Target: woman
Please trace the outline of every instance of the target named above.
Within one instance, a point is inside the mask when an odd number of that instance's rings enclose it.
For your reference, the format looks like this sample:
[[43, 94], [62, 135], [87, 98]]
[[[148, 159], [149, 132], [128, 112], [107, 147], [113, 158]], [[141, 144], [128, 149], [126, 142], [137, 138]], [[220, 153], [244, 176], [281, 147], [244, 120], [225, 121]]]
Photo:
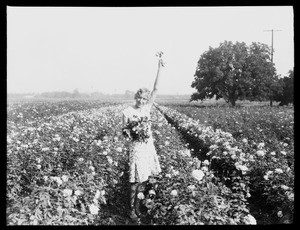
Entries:
[[[131, 189], [130, 192], [130, 208], [128, 216], [132, 219], [136, 221], [137, 217], [134, 206], [135, 206], [136, 189], [139, 183], [141, 183], [147, 180], [149, 176], [156, 175], [160, 173], [161, 169], [153, 141], [151, 129], [151, 124], [149, 121], [146, 126], [149, 134], [146, 141], [132, 141], [129, 153], [129, 180]], [[150, 111], [156, 97], [157, 96], [158, 84], [160, 76], [160, 70], [164, 65], [162, 60], [160, 57], [158, 65], [158, 69], [156, 78], [152, 92], [145, 88], [139, 89], [135, 95], [136, 102], [134, 106], [130, 106], [123, 111], [123, 127], [125, 127], [131, 122], [137, 119], [145, 118], [150, 120]], [[158, 56], [161, 57], [161, 52]]]

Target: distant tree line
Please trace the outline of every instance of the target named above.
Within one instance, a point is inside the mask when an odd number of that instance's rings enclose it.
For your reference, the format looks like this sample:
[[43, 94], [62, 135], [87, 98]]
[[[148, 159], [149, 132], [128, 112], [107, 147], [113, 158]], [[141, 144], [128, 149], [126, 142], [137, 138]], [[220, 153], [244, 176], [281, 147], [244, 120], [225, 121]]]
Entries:
[[243, 42], [237, 42], [234, 44], [231, 42], [225, 41], [216, 48], [209, 47], [209, 50], [203, 53], [200, 57], [191, 87], [195, 88], [198, 91], [191, 95], [190, 101], [204, 100], [204, 99], [216, 97], [217, 100], [221, 98], [234, 107], [237, 100], [264, 101], [269, 100], [272, 107], [273, 101], [281, 102], [278, 105], [286, 105], [290, 103], [294, 103], [293, 95], [294, 79], [294, 71], [290, 69], [289, 75], [282, 78], [276, 74], [276, 70], [271, 60], [271, 53], [270, 49], [267, 45], [260, 43], [252, 43], [249, 47]]

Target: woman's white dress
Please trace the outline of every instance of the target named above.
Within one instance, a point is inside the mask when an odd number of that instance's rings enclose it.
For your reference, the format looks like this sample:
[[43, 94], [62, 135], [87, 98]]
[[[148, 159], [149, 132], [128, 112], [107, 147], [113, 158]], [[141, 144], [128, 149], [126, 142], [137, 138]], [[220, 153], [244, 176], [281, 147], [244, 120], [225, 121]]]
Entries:
[[[161, 168], [159, 162], [154, 143], [151, 130], [151, 125], [149, 124], [150, 133], [150, 137], [147, 142], [137, 142], [133, 141], [130, 146], [129, 155], [129, 182], [133, 183], [138, 182], [140, 183], [146, 181], [150, 175], [156, 175], [161, 172]], [[134, 120], [134, 115], [140, 117], [148, 117], [150, 120], [150, 115], [151, 105], [145, 105], [140, 111], [131, 106], [123, 110], [123, 115], [130, 121]]]

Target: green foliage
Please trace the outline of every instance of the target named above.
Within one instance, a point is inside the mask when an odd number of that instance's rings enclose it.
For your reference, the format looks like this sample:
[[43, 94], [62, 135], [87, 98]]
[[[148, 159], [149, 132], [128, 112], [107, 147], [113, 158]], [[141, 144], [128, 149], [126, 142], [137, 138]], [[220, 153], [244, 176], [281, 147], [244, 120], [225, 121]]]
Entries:
[[[293, 109], [276, 107], [242, 107], [238, 108], [220, 107], [209, 107], [199, 108], [192, 106], [183, 106], [175, 105], [171, 107], [182, 113], [186, 114], [201, 123], [212, 127], [216, 130], [221, 129], [232, 134], [237, 141], [235, 145], [245, 153], [250, 153], [250, 157], [254, 159], [249, 167], [251, 170], [248, 174], [249, 178], [251, 195], [248, 199], [251, 204], [251, 209], [254, 216], [261, 223], [290, 223], [293, 221], [294, 205], [294, 118]], [[231, 160], [221, 155], [222, 156], [218, 163], [224, 170], [219, 172], [228, 178], [226, 170], [232, 171]], [[228, 151], [218, 147], [217, 150], [221, 152]], [[282, 212], [283, 216], [277, 214]]]
[[281, 87], [279, 91], [277, 87], [277, 89], [274, 93], [274, 100], [280, 102], [279, 106], [287, 105], [290, 103], [294, 103], [294, 71], [292, 70], [289, 71], [289, 76], [279, 79], [278, 83], [280, 86]]
[[194, 76], [195, 78], [191, 86], [198, 91], [192, 95], [190, 100], [202, 100], [206, 98], [211, 98], [216, 96], [216, 99], [224, 98], [226, 102], [230, 103], [233, 107], [238, 99], [248, 99], [252, 100], [257, 99], [265, 99], [269, 97], [271, 93], [271, 85], [276, 79], [274, 76], [275, 70], [272, 63], [271, 63], [269, 54], [270, 52], [268, 46], [260, 43], [252, 43], [249, 47], [243, 42], [236, 42], [234, 45], [232, 42], [224, 41], [219, 47], [215, 48], [210, 47], [208, 51], [203, 53], [199, 59], [197, 68]]

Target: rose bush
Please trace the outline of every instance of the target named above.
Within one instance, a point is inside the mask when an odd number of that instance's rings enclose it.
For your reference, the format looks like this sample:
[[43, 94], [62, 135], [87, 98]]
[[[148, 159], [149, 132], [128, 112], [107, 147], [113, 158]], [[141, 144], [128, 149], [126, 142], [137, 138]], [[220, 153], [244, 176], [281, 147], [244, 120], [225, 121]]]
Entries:
[[[237, 190], [244, 191], [247, 198], [254, 204], [267, 207], [264, 211], [273, 210], [268, 213], [276, 219], [278, 210], [284, 210], [285, 218], [277, 218], [276, 222], [282, 221], [290, 223], [292, 221], [294, 202], [294, 170], [293, 157], [294, 153], [292, 144], [275, 139], [275, 134], [269, 135], [271, 139], [266, 139], [267, 144], [264, 142], [257, 142], [258, 138], [253, 135], [247, 138], [242, 134], [242, 138], [235, 139], [231, 134], [204, 124], [207, 123], [207, 116], [201, 122], [164, 106], [158, 107], [165, 115], [183, 134], [192, 144], [196, 150], [193, 154], [202, 159], [208, 158], [213, 162], [211, 164], [219, 176], [227, 180], [226, 184]], [[257, 115], [265, 118], [264, 123], [270, 123], [269, 113], [263, 114], [262, 110], [258, 109]], [[283, 128], [283, 122], [294, 124], [290, 119], [290, 114], [284, 120], [283, 117], [279, 123]], [[271, 174], [275, 176], [266, 175], [267, 172], [276, 170], [278, 168], [280, 173]], [[292, 136], [285, 136], [284, 140], [293, 140]], [[232, 113], [232, 118], [241, 119]], [[249, 119], [244, 113], [243, 119]], [[235, 132], [245, 133], [239, 129]], [[277, 136], [283, 138], [278, 132]], [[270, 128], [266, 128], [266, 130], [270, 132]], [[282, 111], [278, 113], [282, 116]], [[223, 113], [217, 113], [218, 116]], [[260, 212], [255, 215], [261, 215]], [[235, 122], [235, 119], [230, 120]], [[283, 186], [286, 190], [282, 189]], [[250, 130], [252, 129], [246, 126]]]

